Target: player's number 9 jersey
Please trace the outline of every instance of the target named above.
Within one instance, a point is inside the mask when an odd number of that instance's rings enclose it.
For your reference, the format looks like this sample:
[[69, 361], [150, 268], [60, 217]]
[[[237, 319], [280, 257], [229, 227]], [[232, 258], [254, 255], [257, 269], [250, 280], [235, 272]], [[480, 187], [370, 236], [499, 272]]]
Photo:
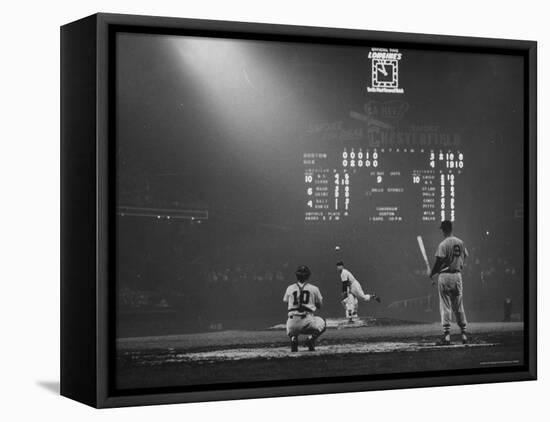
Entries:
[[444, 269], [450, 271], [462, 271], [464, 265], [464, 261], [468, 254], [463, 242], [463, 241], [456, 237], [450, 236], [442, 241], [437, 249], [436, 256], [444, 259]]
[[302, 287], [297, 283], [288, 287], [283, 298], [284, 301], [288, 303], [288, 311], [313, 312], [317, 309], [317, 304], [322, 302], [322, 297], [320, 291], [316, 286], [305, 283]]

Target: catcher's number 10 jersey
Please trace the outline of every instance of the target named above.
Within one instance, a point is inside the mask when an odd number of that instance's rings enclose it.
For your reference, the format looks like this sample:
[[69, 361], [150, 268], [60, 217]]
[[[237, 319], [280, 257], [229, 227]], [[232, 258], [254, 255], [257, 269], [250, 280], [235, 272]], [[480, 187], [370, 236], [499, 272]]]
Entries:
[[311, 312], [315, 312], [318, 304], [322, 303], [322, 297], [319, 289], [315, 286], [308, 283], [301, 285], [298, 282], [289, 286], [288, 287], [283, 298], [284, 301], [288, 303], [288, 311]]

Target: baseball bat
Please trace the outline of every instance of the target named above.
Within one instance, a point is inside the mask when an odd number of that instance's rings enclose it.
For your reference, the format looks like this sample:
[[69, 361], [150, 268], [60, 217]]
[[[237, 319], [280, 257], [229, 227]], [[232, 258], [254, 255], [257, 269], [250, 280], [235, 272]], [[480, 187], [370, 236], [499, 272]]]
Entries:
[[428, 272], [432, 271], [431, 270], [429, 262], [427, 256], [425, 248], [422, 237], [419, 234], [417, 237], [417, 241], [424, 260]]

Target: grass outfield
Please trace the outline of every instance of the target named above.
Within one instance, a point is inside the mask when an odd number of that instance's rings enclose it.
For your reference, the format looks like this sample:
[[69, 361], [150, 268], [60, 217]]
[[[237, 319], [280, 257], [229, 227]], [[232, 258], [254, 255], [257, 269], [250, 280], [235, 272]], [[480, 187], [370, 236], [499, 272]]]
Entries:
[[315, 352], [310, 352], [301, 346], [298, 353], [290, 353], [287, 335], [282, 329], [270, 329], [255, 331], [228, 331], [162, 336], [124, 338], [117, 341], [117, 387], [122, 389], [197, 385], [234, 382], [265, 381], [336, 376], [382, 374], [386, 373], [456, 369], [519, 365], [523, 364], [523, 323], [474, 323], [469, 325], [470, 343], [464, 346], [460, 343], [458, 333], [454, 333], [454, 343], [450, 346], [434, 346], [441, 330], [439, 324], [349, 326], [339, 323], [333, 323], [320, 339]]

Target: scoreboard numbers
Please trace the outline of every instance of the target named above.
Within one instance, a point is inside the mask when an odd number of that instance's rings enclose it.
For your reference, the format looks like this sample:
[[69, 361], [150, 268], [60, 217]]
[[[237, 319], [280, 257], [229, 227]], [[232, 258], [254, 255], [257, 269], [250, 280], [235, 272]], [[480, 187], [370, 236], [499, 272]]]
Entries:
[[454, 221], [457, 215], [457, 191], [464, 168], [464, 153], [459, 150], [448, 149], [344, 147], [340, 152], [309, 152], [303, 154], [303, 160], [306, 191], [305, 206], [305, 221], [309, 223], [338, 222], [349, 220], [372, 223], [391, 222], [423, 222], [428, 223], [447, 219]]

